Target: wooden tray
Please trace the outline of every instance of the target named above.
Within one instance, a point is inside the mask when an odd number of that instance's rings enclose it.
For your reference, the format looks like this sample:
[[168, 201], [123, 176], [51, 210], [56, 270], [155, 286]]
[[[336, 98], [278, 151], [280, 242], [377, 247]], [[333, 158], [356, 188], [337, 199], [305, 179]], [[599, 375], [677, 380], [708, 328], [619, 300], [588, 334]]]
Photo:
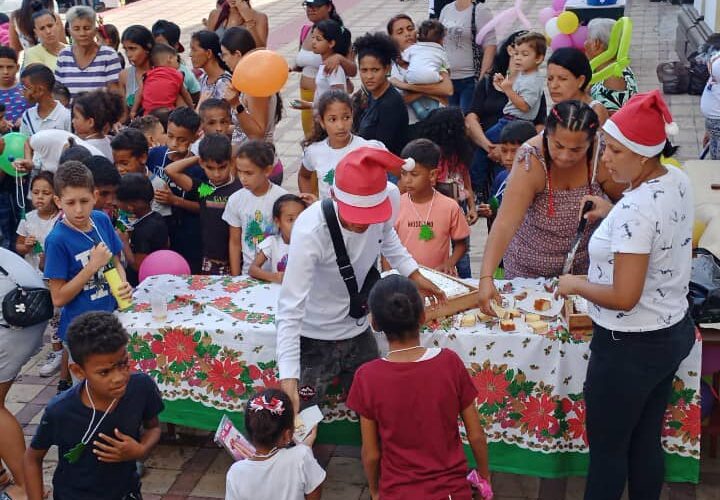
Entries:
[[[433, 274], [440, 275], [444, 278], [455, 282], [469, 290], [465, 293], [448, 298], [447, 303], [437, 308], [430, 308], [426, 307], [425, 312], [427, 322], [440, 318], [454, 315], [477, 307], [478, 303], [477, 287], [468, 284], [458, 279], [435, 270], [420, 266], [421, 269]], [[432, 281], [430, 277], [424, 274], [424, 276]]]
[[591, 318], [586, 314], [577, 312], [573, 300], [569, 298], [566, 299], [562, 314], [568, 326], [570, 333], [587, 333], [592, 331], [593, 325]]

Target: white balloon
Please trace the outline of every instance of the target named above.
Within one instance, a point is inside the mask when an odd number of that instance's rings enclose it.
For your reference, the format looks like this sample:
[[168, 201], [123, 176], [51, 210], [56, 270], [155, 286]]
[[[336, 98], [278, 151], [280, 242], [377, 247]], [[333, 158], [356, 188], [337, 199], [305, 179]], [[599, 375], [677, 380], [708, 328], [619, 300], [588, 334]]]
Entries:
[[553, 16], [545, 25], [545, 31], [546, 35], [550, 37], [551, 39], [561, 33], [557, 23], [559, 18]]

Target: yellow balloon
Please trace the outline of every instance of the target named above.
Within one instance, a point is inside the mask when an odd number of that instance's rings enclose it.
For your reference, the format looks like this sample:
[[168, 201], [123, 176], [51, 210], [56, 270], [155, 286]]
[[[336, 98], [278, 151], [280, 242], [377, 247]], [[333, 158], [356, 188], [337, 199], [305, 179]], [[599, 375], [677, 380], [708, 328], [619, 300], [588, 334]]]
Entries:
[[702, 236], [706, 229], [706, 225], [704, 222], [697, 220], [694, 221], [692, 236], [692, 243], [693, 248], [697, 248], [699, 240]]
[[558, 16], [557, 21], [557, 25], [561, 33], [568, 35], [574, 33], [577, 29], [579, 25], [579, 19], [577, 15], [573, 12], [569, 11], [564, 11]]

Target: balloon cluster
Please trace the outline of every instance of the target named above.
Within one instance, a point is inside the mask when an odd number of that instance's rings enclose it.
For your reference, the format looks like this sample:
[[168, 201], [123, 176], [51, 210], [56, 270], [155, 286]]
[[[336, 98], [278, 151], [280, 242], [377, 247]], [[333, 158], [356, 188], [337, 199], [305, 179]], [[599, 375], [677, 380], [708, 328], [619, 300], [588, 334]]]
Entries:
[[540, 10], [538, 14], [538, 18], [540, 22], [544, 27], [546, 36], [550, 39], [550, 45], [553, 50], [568, 47], [574, 47], [583, 50], [588, 33], [588, 26], [581, 26], [578, 16], [573, 12], [564, 10], [566, 0], [552, 0], [552, 7], [546, 7]]

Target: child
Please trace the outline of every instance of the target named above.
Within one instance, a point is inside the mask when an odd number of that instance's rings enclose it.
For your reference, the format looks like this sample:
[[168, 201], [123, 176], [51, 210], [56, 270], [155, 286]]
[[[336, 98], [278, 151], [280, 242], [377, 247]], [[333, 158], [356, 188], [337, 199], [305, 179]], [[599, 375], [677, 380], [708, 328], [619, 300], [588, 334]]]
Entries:
[[149, 254], [157, 250], [168, 248], [169, 244], [168, 230], [163, 216], [151, 209], [154, 193], [153, 187], [149, 179], [143, 173], [129, 173], [123, 176], [117, 192], [118, 208], [129, 215], [130, 222], [124, 231], [119, 231], [119, 236], [123, 243], [123, 252], [126, 258], [128, 282], [134, 286], [138, 286], [138, 272], [144, 258]]
[[[130, 173], [139, 173], [147, 176], [150, 180], [154, 189], [162, 190], [166, 188], [165, 182], [159, 177], [150, 171], [146, 165], [148, 157], [148, 143], [143, 133], [136, 129], [130, 128], [126, 128], [114, 137], [111, 142], [112, 153], [114, 164], [121, 176]], [[164, 217], [172, 214], [172, 208], [153, 199], [152, 210], [157, 212]]]
[[[19, 69], [17, 52], [9, 46], [0, 46], [0, 103], [5, 104], [5, 114], [4, 119], [15, 127], [21, 116], [30, 106], [30, 104], [23, 95], [22, 86], [17, 80], [16, 76]], [[0, 130], [3, 134], [11, 130]]]
[[[204, 135], [217, 134], [221, 134], [231, 138], [233, 129], [230, 106], [227, 101], [223, 99], [210, 98], [203, 101], [199, 107], [199, 113], [201, 121], [201, 129]], [[199, 146], [199, 140], [194, 145], [195, 147]]]
[[34, 64], [25, 68], [21, 74], [21, 80], [23, 87], [23, 95], [29, 103], [34, 105], [23, 113], [20, 126], [20, 133], [30, 136], [41, 130], [57, 129], [70, 132], [72, 127], [70, 111], [54, 98], [52, 92], [55, 82], [55, 78], [53, 72], [45, 66], [38, 64]]
[[[181, 35], [180, 27], [175, 23], [165, 20], [158, 20], [152, 26], [151, 31], [156, 43], [163, 43], [175, 48], [178, 54], [182, 53], [186, 50], [180, 41]], [[181, 59], [179, 70], [184, 74], [184, 84], [192, 97], [195, 103], [199, 100], [201, 87], [199, 81], [191, 69]]]
[[59, 211], [54, 199], [53, 174], [47, 170], [37, 174], [30, 183], [32, 205], [35, 209], [27, 213], [25, 219], [20, 221], [17, 230], [16, 250], [18, 254], [23, 255], [30, 264], [41, 273], [44, 266], [44, 256], [45, 240], [59, 218]]
[[288, 191], [270, 182], [269, 177], [274, 165], [275, 149], [272, 144], [256, 140], [251, 140], [241, 145], [237, 153], [236, 166], [238, 176], [244, 188], [231, 195], [222, 217], [230, 226], [229, 250], [230, 268], [232, 276], [242, 274], [247, 276], [251, 264], [254, 262], [258, 246], [266, 237], [276, 233], [276, 229], [272, 216], [272, 209], [276, 200]]
[[183, 82], [185, 77], [179, 70], [179, 59], [175, 49], [165, 44], [156, 44], [153, 48], [150, 55], [152, 68], [145, 73], [142, 81], [139, 85], [137, 95], [131, 111], [131, 118], [137, 116], [141, 108], [145, 114], [160, 108], [174, 109], [178, 105], [184, 104], [193, 107], [193, 101]]
[[497, 215], [498, 208], [502, 202], [502, 198], [506, 187], [508, 177], [512, 169], [517, 151], [521, 145], [532, 138], [537, 135], [537, 131], [531, 122], [523, 121], [519, 120], [508, 124], [502, 131], [500, 137], [500, 142], [501, 162], [504, 169], [495, 176], [490, 192], [492, 197], [489, 204], [481, 204], [479, 207], [479, 213], [481, 217], [491, 218]]
[[[304, 153], [301, 167], [298, 176], [298, 184], [300, 192], [304, 193], [317, 192], [320, 199], [329, 198], [329, 191], [333, 184], [335, 168], [339, 161], [348, 153], [362, 146], [374, 146], [384, 149], [383, 143], [375, 140], [368, 140], [352, 134], [353, 114], [351, 98], [346, 92], [339, 90], [329, 90], [318, 100], [317, 109], [318, 114], [314, 124], [313, 136], [303, 142]], [[313, 174], [317, 175], [317, 190], [313, 183]]]
[[92, 156], [82, 162], [92, 172], [95, 188], [95, 204], [94, 209], [105, 212], [113, 222], [117, 216], [117, 191], [121, 182], [121, 178], [119, 173], [111, 161], [103, 156]]
[[[384, 333], [388, 341], [389, 351], [385, 358], [371, 361], [361, 366], [356, 372], [346, 405], [359, 414], [361, 422], [363, 463], [372, 498], [472, 498], [467, 476], [467, 463], [458, 429], [458, 415], [462, 418], [479, 473], [486, 480], [490, 479], [486, 440], [475, 404], [477, 391], [462, 361], [452, 350], [443, 348], [424, 348], [420, 343], [419, 330], [425, 319], [423, 301], [413, 282], [399, 275], [390, 275], [380, 280], [372, 289], [369, 300], [373, 329]], [[408, 419], [408, 409], [412, 409], [413, 417]]]
[[[198, 201], [175, 184], [165, 173], [165, 166], [172, 162], [191, 156], [190, 146], [196, 141], [201, 119], [195, 111], [187, 107], [180, 107], [171, 112], [168, 119], [167, 136], [167, 145], [153, 148], [149, 151], [147, 164], [150, 171], [166, 182], [167, 187], [155, 191], [155, 201], [172, 206], [172, 215], [165, 218], [170, 236], [171, 249], [181, 254], [189, 263], [193, 274], [200, 274], [203, 248], [198, 243], [201, 237]], [[199, 164], [185, 170], [186, 174], [201, 180], [207, 179]]]
[[69, 89], [64, 85], [56, 81], [54, 85], [52, 90], [53, 98], [60, 102], [63, 106], [69, 109], [71, 102], [71, 95]]
[[293, 441], [294, 423], [294, 413], [292, 403], [285, 392], [275, 389], [266, 389], [249, 400], [245, 409], [245, 428], [251, 443], [255, 448], [255, 454], [247, 459], [235, 462], [227, 473], [226, 486], [226, 500], [319, 500], [321, 496], [321, 488], [327, 474], [314, 458], [310, 443], [300, 443], [291, 447], [287, 446]]
[[165, 129], [159, 119], [155, 115], [149, 114], [144, 116], [135, 118], [130, 122], [129, 127], [140, 130], [145, 136], [148, 142], [150, 148], [166, 145], [167, 139]]
[[199, 151], [199, 161], [208, 179], [208, 184], [184, 173], [185, 169], [198, 163], [198, 158], [192, 157], [170, 164], [165, 169], [167, 175], [176, 185], [199, 199], [203, 254], [201, 271], [205, 275], [228, 275], [230, 271], [230, 262], [228, 241], [230, 236], [228, 225], [223, 219], [223, 215], [230, 198], [244, 186], [235, 176], [231, 142], [227, 136], [219, 134], [206, 135], [200, 142]]
[[97, 90], [81, 94], [73, 101], [73, 117], [72, 122], [75, 132], [79, 137], [100, 150], [103, 155], [112, 161], [113, 155], [108, 134], [111, 129], [120, 119], [124, 111], [124, 103], [121, 96], [104, 90]]
[[[45, 278], [49, 280], [49, 287], [54, 305], [62, 308], [57, 336], [65, 342], [68, 325], [78, 316], [87, 311], [113, 311], [117, 306], [103, 273], [112, 264], [117, 270], [123, 282], [119, 292], [122, 297], [129, 299], [131, 295], [131, 287], [125, 280], [125, 274], [120, 259], [122, 244], [106, 214], [93, 210], [95, 201], [93, 176], [87, 168], [79, 162], [67, 162], [58, 169], [54, 179], [55, 201], [64, 214], [62, 219], [57, 223], [46, 239], [45, 252]], [[67, 366], [62, 367], [58, 390], [69, 389]]]
[[[401, 241], [418, 264], [452, 275], [457, 275], [455, 267], [459, 259], [465, 254], [467, 247], [466, 239], [470, 233], [470, 229], [462, 211], [456, 201], [438, 192], [434, 188], [437, 176], [437, 169], [441, 153], [439, 148], [429, 139], [417, 139], [407, 144], [402, 153], [402, 157], [414, 159], [404, 166], [401, 175], [401, 182], [405, 190], [400, 203], [400, 208], [395, 228]], [[450, 243], [452, 239], [454, 249], [450, 255]]]
[[[405, 78], [406, 82], [412, 84], [433, 84], [442, 81], [441, 72], [448, 72], [450, 67], [448, 56], [443, 46], [443, 41], [446, 34], [445, 27], [438, 20], [426, 20], [421, 23], [418, 32], [418, 41], [403, 51], [402, 57], [409, 65]], [[441, 105], [437, 100], [427, 97], [421, 97], [412, 102], [411, 106], [419, 120], [424, 120], [433, 109], [437, 109]]]
[[321, 56], [323, 62], [319, 67], [315, 80], [316, 87], [313, 102], [299, 100], [293, 102], [293, 108], [298, 109], [306, 109], [317, 108], [318, 102], [324, 93], [332, 89], [347, 91], [346, 81], [347, 77], [342, 67], [338, 65], [337, 69], [330, 74], [326, 74], [324, 62], [335, 54], [346, 55], [350, 49], [351, 37], [349, 30], [333, 19], [327, 19], [314, 24], [312, 35], [312, 51]]
[[101, 45], [107, 46], [113, 49], [117, 54], [120, 60], [121, 68], [124, 68], [126, 63], [125, 59], [119, 50], [120, 46], [120, 34], [116, 26], [112, 24], [104, 24], [101, 19], [98, 23], [98, 43]]
[[545, 84], [545, 77], [539, 73], [538, 69], [544, 60], [547, 48], [547, 41], [544, 34], [531, 32], [516, 38], [514, 45], [514, 52], [511, 63], [515, 66], [517, 72], [513, 78], [496, 73], [493, 78], [493, 85], [508, 96], [508, 101], [503, 110], [504, 117], [486, 132], [487, 138], [493, 143], [497, 143], [502, 129], [511, 121], [518, 120], [524, 120], [532, 122], [537, 117]]
[[[279, 233], [265, 238], [258, 246], [258, 251], [249, 271], [251, 277], [271, 282], [282, 283], [286, 266], [292, 227], [299, 214], [306, 208], [305, 202], [298, 196], [291, 194], [286, 194], [277, 199], [274, 204], [272, 211], [274, 223], [279, 229]], [[269, 271], [262, 270], [266, 262], [269, 262]]]
[[73, 361], [71, 368], [74, 374], [83, 381], [48, 404], [34, 437], [25, 455], [25, 466], [28, 498], [34, 500], [43, 499], [43, 460], [50, 447], [58, 446], [58, 462], [53, 478], [53, 493], [55, 498], [81, 499], [86, 498], [140, 499], [140, 480], [136, 468], [136, 461], [145, 458], [158, 442], [161, 434], [158, 417], [164, 406], [158, 389], [154, 381], [142, 372], [131, 373], [127, 348], [129, 337], [119, 320], [108, 312], [90, 312], [78, 317], [68, 329], [68, 342]]

